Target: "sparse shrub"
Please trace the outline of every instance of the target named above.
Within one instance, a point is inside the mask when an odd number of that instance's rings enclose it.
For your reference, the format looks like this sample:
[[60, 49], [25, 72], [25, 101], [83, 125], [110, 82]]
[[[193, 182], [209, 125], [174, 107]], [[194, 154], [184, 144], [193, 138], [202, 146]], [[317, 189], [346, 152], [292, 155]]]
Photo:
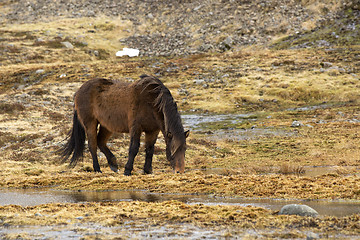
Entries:
[[116, 26], [114, 25], [116, 24], [110, 23], [98, 23], [100, 24], [95, 24], [94, 27], [96, 29], [106, 31], [110, 31], [114, 30]]
[[5, 114], [3, 113], [11, 114], [17, 111], [21, 111], [25, 110], [25, 109], [24, 105], [23, 105], [19, 103], [0, 103], [0, 114]]
[[44, 170], [40, 169], [31, 168], [27, 168], [23, 170], [24, 173], [29, 176], [40, 176], [43, 172], [44, 174]]

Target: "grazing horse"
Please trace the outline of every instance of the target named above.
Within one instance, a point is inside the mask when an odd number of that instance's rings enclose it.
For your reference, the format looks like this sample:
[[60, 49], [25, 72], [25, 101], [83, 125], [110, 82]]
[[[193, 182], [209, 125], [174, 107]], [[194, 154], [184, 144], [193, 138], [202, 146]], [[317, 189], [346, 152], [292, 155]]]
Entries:
[[185, 166], [185, 159], [186, 141], [189, 131], [184, 132], [177, 106], [168, 88], [158, 79], [152, 76], [142, 75], [138, 81], [130, 83], [100, 78], [91, 80], [83, 84], [76, 93], [74, 99], [74, 105], [73, 126], [65, 146], [59, 151], [65, 162], [72, 155], [70, 162], [70, 166], [75, 166], [78, 160], [82, 158], [85, 145], [85, 136], [87, 136], [89, 149], [93, 160], [93, 167], [95, 172], [101, 172], [97, 156], [97, 147], [105, 154], [110, 168], [117, 173], [118, 167], [115, 157], [106, 145], [107, 142], [113, 132], [122, 133], [130, 133], [130, 143], [128, 160], [125, 166], [124, 175], [131, 175], [133, 168], [134, 159], [139, 150], [141, 133], [145, 131], [145, 150], [146, 154], [144, 168], [144, 173], [148, 174], [152, 173], [152, 159], [154, 152], [154, 146], [160, 130], [164, 136], [166, 147], [166, 155], [176, 173], [183, 173]]

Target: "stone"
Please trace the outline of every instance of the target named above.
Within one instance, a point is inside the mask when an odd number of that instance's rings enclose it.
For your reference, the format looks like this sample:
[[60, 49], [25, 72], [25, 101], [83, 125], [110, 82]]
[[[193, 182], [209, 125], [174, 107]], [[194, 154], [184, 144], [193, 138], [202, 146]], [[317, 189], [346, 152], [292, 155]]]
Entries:
[[319, 215], [317, 211], [310, 207], [306, 205], [293, 204], [289, 204], [282, 207], [279, 213], [279, 215], [293, 215], [304, 216], [315, 217]]
[[319, 239], [319, 235], [315, 233], [311, 232], [310, 232], [306, 234], [306, 239], [308, 240]]
[[305, 125], [299, 121], [296, 121], [296, 120], [292, 122], [291, 127], [300, 127]]
[[65, 48], [69, 49], [73, 49], [74, 47], [71, 43], [66, 41], [67, 42], [61, 42], [60, 44], [64, 46]]
[[41, 43], [46, 42], [41, 38], [37, 38], [36, 41], [37, 43]]
[[194, 80], [194, 82], [196, 85], [200, 85], [205, 83], [205, 80], [201, 79], [196, 79], [198, 80]]
[[333, 66], [333, 64], [329, 62], [321, 62], [320, 65], [324, 68], [329, 68]]

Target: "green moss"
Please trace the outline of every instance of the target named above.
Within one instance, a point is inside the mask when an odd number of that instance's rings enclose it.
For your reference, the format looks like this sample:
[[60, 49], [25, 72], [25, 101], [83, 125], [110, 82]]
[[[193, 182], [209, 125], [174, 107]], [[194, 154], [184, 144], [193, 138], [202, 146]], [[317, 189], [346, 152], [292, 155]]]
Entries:
[[271, 45], [275, 49], [305, 48], [310, 47], [323, 47], [328, 45], [343, 46], [357, 45], [360, 44], [360, 29], [359, 24], [354, 24], [356, 23], [355, 16], [352, 9], [345, 10], [346, 17], [339, 19], [310, 31], [305, 31], [298, 34], [294, 35], [287, 36], [278, 40]]
[[94, 27], [96, 29], [104, 31], [113, 31], [115, 28], [116, 27], [115, 24], [111, 23], [98, 23], [100, 24], [95, 24]]

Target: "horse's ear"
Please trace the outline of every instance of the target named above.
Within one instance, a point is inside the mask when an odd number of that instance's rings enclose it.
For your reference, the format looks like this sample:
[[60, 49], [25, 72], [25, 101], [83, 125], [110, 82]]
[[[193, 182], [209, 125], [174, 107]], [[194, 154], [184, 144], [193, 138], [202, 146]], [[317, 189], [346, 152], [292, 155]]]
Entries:
[[184, 132], [185, 138], [187, 138], [189, 136], [190, 132], [190, 130], [188, 130]]
[[167, 135], [168, 138], [172, 139], [173, 136], [171, 132], [168, 132]]

